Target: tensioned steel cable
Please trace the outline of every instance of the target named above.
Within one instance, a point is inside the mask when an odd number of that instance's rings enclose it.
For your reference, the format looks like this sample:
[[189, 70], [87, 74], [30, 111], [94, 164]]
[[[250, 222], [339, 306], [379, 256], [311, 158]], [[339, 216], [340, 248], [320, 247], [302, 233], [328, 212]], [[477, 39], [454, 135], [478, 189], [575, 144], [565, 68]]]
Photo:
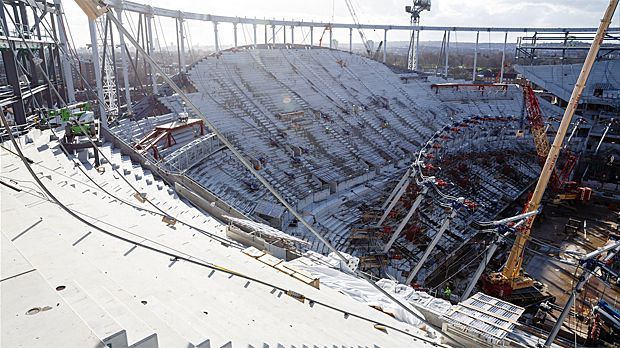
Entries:
[[[228, 245], [239, 248], [238, 244], [185, 222], [172, 217], [146, 197], [142, 198], [157, 210], [163, 216], [170, 218], [203, 234]], [[49, 86], [54, 92], [63, 105], [67, 106], [66, 102], [59, 93], [56, 87], [52, 84], [50, 79], [46, 72], [38, 65], [37, 65]], [[125, 177], [117, 168], [115, 170], [113, 165], [112, 167], [115, 171], [128, 186], [138, 194], [142, 193], [132, 184]], [[94, 143], [90, 137], [86, 137], [93, 147], [108, 163], [112, 164], [112, 162], [103, 152], [95, 142]], [[125, 201], [109, 193], [94, 181], [79, 165], [75, 165], [86, 177], [104, 192], [109, 194], [120, 201]], [[21, 32], [19, 34], [21, 39], [31, 56], [34, 57], [34, 54]], [[89, 89], [92, 89], [86, 80], [78, 69], [78, 74], [86, 84]], [[61, 141], [59, 144], [64, 153], [68, 155], [69, 152]], [[53, 39], [56, 45], [66, 54], [57, 40]], [[85, 135], [87, 133], [80, 124], [76, 123], [76, 124]], [[10, 18], [11, 22], [15, 25], [13, 18], [9, 12], [6, 12]], [[43, 24], [44, 27], [50, 36], [53, 37], [47, 27]], [[23, 71], [24, 68], [20, 62], [16, 60], [16, 63], [20, 66]], [[58, 137], [51, 126], [50, 129], [54, 134], [58, 139]], [[17, 56], [15, 50], [11, 47], [12, 52]], [[26, 85], [30, 90], [30, 84]], [[102, 102], [99, 98], [97, 101]], [[151, 211], [146, 209], [144, 210]]]
[[[111, 237], [156, 253], [206, 268], [242, 278], [251, 281], [276, 289], [285, 293], [290, 296], [300, 295], [309, 301], [310, 305], [317, 304], [329, 309], [337, 311], [377, 325], [381, 325], [413, 338], [421, 340], [433, 345], [437, 345], [436, 343], [393, 326], [379, 322], [363, 316], [345, 311], [337, 307], [305, 296], [292, 291], [254, 277], [249, 276], [212, 263], [206, 262], [192, 256], [187, 257], [138, 242], [106, 230], [84, 219], [77, 213], [57, 199], [42, 182], [33, 170], [28, 160], [24, 155], [11, 132], [3, 110], [0, 107], [0, 119], [7, 130], [12, 143], [21, 160], [32, 177], [36, 181], [38, 185], [48, 196], [50, 201], [56, 204], [75, 219], [92, 228]], [[145, 240], [149, 239], [139, 236]], [[165, 246], [167, 248], [172, 249], [172, 248]]]
[[459, 346], [463, 346], [458, 341], [429, 322], [422, 316], [403, 303], [378, 285], [366, 275], [358, 270], [354, 271], [348, 267], [348, 260], [304, 219], [302, 215], [289, 203], [284, 198], [272, 185], [255, 170], [253, 166], [230, 142], [204, 115], [200, 110], [176, 83], [169, 77], [164, 72], [161, 68], [148, 54], [130, 34], [112, 13], [108, 12], [108, 16], [116, 25], [118, 30], [124, 34], [127, 38], [143, 56], [162, 76], [170, 86], [185, 102], [194, 113], [199, 116], [224, 145], [228, 147], [235, 156], [291, 213], [300, 222], [331, 251], [340, 259], [344, 262], [345, 271], [351, 274], [355, 274], [367, 281], [370, 285], [385, 296], [391, 301], [422, 322], [438, 330], [438, 333], [451, 340]]

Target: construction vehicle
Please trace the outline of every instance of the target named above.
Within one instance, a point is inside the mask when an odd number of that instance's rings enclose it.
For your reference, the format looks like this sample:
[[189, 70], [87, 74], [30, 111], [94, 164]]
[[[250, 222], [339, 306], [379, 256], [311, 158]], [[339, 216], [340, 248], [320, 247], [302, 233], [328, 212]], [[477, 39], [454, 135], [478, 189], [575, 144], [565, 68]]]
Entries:
[[[609, 5], [601, 22], [577, 80], [553, 142], [548, 149], [546, 159], [541, 171], [541, 174], [532, 195], [525, 208], [525, 213], [538, 211], [546, 189], [555, 172], [555, 166], [573, 116], [578, 106], [579, 100], [586, 85], [587, 79], [598, 54], [599, 49], [603, 41], [605, 33], [609, 26], [619, 0], [610, 0]], [[534, 288], [535, 280], [524, 273], [522, 269], [524, 258], [525, 247], [530, 235], [533, 223], [536, 215], [531, 215], [517, 230], [516, 239], [513, 245], [506, 263], [501, 272], [490, 273], [483, 276], [483, 291], [493, 296], [510, 300], [512, 296], [522, 293]], [[546, 135], [539, 127], [534, 134], [537, 148], [545, 146]]]
[[90, 102], [80, 102], [58, 109], [48, 110], [47, 115], [47, 121], [50, 123], [54, 123], [58, 124], [63, 123], [65, 124], [65, 137], [68, 139], [81, 135], [86, 136], [96, 136], [96, 125], [94, 112], [91, 109]]
[[[577, 161], [577, 157], [564, 145], [565, 160], [559, 173], [555, 168], [552, 169], [549, 186], [550, 190], [554, 194], [553, 201], [557, 203], [564, 201], [589, 201], [591, 197], [592, 189], [587, 187], [580, 187], [575, 181], [568, 181]], [[525, 84], [523, 87], [525, 110], [530, 125], [530, 129], [534, 139], [537, 156], [542, 167], [545, 162], [549, 153], [550, 145], [547, 136], [547, 130], [545, 126], [540, 105], [533, 89], [530, 84]], [[573, 137], [571, 133], [568, 142]], [[578, 128], [576, 126], [572, 133]]]

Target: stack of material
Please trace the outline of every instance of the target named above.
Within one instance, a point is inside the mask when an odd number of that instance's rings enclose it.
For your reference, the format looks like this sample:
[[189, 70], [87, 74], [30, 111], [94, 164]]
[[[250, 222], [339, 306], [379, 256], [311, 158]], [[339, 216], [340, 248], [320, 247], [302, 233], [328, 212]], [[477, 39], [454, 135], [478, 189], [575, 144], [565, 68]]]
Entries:
[[476, 294], [460, 304], [453, 307], [450, 313], [446, 316], [448, 320], [442, 329], [446, 332], [451, 332], [463, 337], [467, 337], [478, 342], [483, 346], [494, 347], [504, 345], [508, 335], [514, 330], [518, 319], [523, 313], [525, 309], [507, 302], [479, 293]]

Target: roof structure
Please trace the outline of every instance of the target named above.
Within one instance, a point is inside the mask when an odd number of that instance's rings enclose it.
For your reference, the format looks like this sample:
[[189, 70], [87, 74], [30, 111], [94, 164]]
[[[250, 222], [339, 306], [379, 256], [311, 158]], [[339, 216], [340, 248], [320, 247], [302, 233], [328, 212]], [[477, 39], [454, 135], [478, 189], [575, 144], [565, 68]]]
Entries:
[[[587, 85], [579, 102], [583, 103], [598, 104], [616, 106], [620, 106], [620, 61], [616, 60], [607, 60], [603, 61], [597, 61], [594, 65], [590, 74]], [[583, 64], [568, 64], [566, 65], [549, 65], [515, 66], [515, 70], [524, 75], [524, 77], [562, 99], [568, 101]]]

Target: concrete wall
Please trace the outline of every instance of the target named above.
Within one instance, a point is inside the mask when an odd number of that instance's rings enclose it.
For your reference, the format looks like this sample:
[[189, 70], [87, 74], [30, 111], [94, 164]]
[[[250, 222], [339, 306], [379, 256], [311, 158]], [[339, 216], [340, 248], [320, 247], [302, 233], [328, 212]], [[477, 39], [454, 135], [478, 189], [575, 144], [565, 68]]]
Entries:
[[[132, 161], [139, 163], [146, 169], [150, 170], [153, 174], [161, 178], [176, 189], [178, 183], [185, 189], [184, 191], [189, 197], [195, 197], [189, 194], [190, 192], [205, 201], [209, 201], [208, 206], [214, 213], [214, 217], [221, 219], [222, 212], [228, 215], [249, 220], [257, 220], [248, 217], [191, 179], [185, 176], [168, 172], [150, 162], [147, 158], [139, 154], [129, 145], [124, 142], [106, 129], [102, 128], [101, 133], [104, 139], [112, 143], [114, 147], [118, 148], [122, 154], [130, 157]], [[202, 209], [210, 213], [209, 210], [199, 206]], [[197, 200], [201, 205], [205, 202]]]

